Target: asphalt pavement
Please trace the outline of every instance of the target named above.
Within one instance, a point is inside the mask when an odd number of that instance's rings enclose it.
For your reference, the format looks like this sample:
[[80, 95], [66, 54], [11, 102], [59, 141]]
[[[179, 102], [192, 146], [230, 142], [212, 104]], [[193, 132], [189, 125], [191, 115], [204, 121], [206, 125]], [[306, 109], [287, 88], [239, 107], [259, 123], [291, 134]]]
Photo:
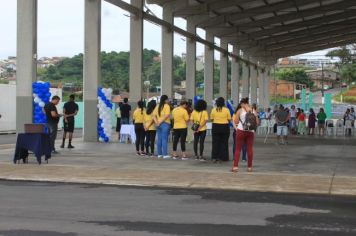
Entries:
[[294, 236], [305, 235], [337, 236], [356, 235], [356, 197], [350, 197], [258, 192], [249, 192], [214, 190], [201, 190], [187, 189], [126, 187], [80, 184], [66, 184], [42, 182], [32, 182], [0, 181], [0, 236], [7, 236], [85, 236], [109, 236], [126, 235], [130, 236], [173, 235], [189, 235], [193, 236], [240, 235], [248, 236], [257, 235], [271, 236], [282, 235]]

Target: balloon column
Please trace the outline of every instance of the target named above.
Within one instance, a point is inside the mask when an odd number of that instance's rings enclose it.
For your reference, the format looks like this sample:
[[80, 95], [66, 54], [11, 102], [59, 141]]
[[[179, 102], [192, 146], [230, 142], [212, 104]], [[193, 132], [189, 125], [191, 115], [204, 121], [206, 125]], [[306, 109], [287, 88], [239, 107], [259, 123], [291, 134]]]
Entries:
[[112, 127], [112, 108], [113, 106], [111, 102], [112, 90], [111, 88], [105, 89], [107, 88], [98, 88], [98, 105], [97, 105], [99, 113], [98, 127], [99, 141], [102, 142], [109, 142], [111, 137]]
[[[234, 112], [233, 106], [232, 103], [234, 102], [230, 101], [226, 101], [226, 105], [229, 110], [231, 116], [233, 116]], [[232, 123], [230, 121], [230, 127], [232, 127]]]
[[42, 110], [46, 103], [48, 103], [51, 96], [50, 89], [50, 84], [51, 83], [47, 82], [37, 81], [39, 82], [35, 82], [32, 84], [34, 101], [33, 106], [34, 107], [33, 112], [33, 119], [34, 123], [47, 123], [46, 117]]

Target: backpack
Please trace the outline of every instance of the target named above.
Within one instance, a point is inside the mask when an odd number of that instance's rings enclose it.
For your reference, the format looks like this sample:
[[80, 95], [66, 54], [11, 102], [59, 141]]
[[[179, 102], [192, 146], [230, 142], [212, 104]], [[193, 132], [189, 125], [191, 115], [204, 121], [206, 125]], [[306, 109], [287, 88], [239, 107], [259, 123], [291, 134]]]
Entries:
[[243, 129], [246, 131], [256, 131], [257, 129], [257, 125], [256, 116], [250, 111], [246, 113], [245, 122], [243, 124]]

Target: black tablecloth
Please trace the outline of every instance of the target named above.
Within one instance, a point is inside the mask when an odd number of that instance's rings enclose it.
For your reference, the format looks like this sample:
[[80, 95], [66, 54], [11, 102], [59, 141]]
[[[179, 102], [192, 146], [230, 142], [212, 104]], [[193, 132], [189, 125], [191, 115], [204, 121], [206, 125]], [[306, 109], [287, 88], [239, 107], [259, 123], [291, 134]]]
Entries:
[[14, 163], [21, 159], [25, 162], [28, 156], [28, 151], [32, 151], [35, 155], [39, 164], [41, 164], [41, 158], [44, 154], [45, 156], [45, 160], [47, 160], [52, 157], [51, 156], [51, 151], [50, 138], [48, 134], [28, 134], [20, 133], [17, 137], [16, 147], [15, 152], [14, 159]]

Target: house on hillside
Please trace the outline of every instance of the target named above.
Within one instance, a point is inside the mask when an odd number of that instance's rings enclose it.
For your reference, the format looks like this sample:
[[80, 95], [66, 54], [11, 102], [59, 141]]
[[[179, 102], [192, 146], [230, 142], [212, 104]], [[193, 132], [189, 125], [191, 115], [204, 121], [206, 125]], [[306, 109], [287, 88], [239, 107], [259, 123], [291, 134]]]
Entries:
[[281, 80], [270, 80], [269, 83], [269, 92], [271, 97], [275, 97], [275, 96], [279, 97], [292, 98], [300, 98], [300, 96], [302, 89], [306, 89], [306, 85], [302, 84], [299, 84], [291, 81]]
[[340, 87], [340, 77], [339, 73], [331, 70], [324, 70], [318, 69], [316, 70], [307, 70], [306, 72], [307, 74], [314, 83], [314, 87], [316, 87], [318, 89], [322, 89], [324, 83], [324, 89], [328, 89], [336, 87]]

